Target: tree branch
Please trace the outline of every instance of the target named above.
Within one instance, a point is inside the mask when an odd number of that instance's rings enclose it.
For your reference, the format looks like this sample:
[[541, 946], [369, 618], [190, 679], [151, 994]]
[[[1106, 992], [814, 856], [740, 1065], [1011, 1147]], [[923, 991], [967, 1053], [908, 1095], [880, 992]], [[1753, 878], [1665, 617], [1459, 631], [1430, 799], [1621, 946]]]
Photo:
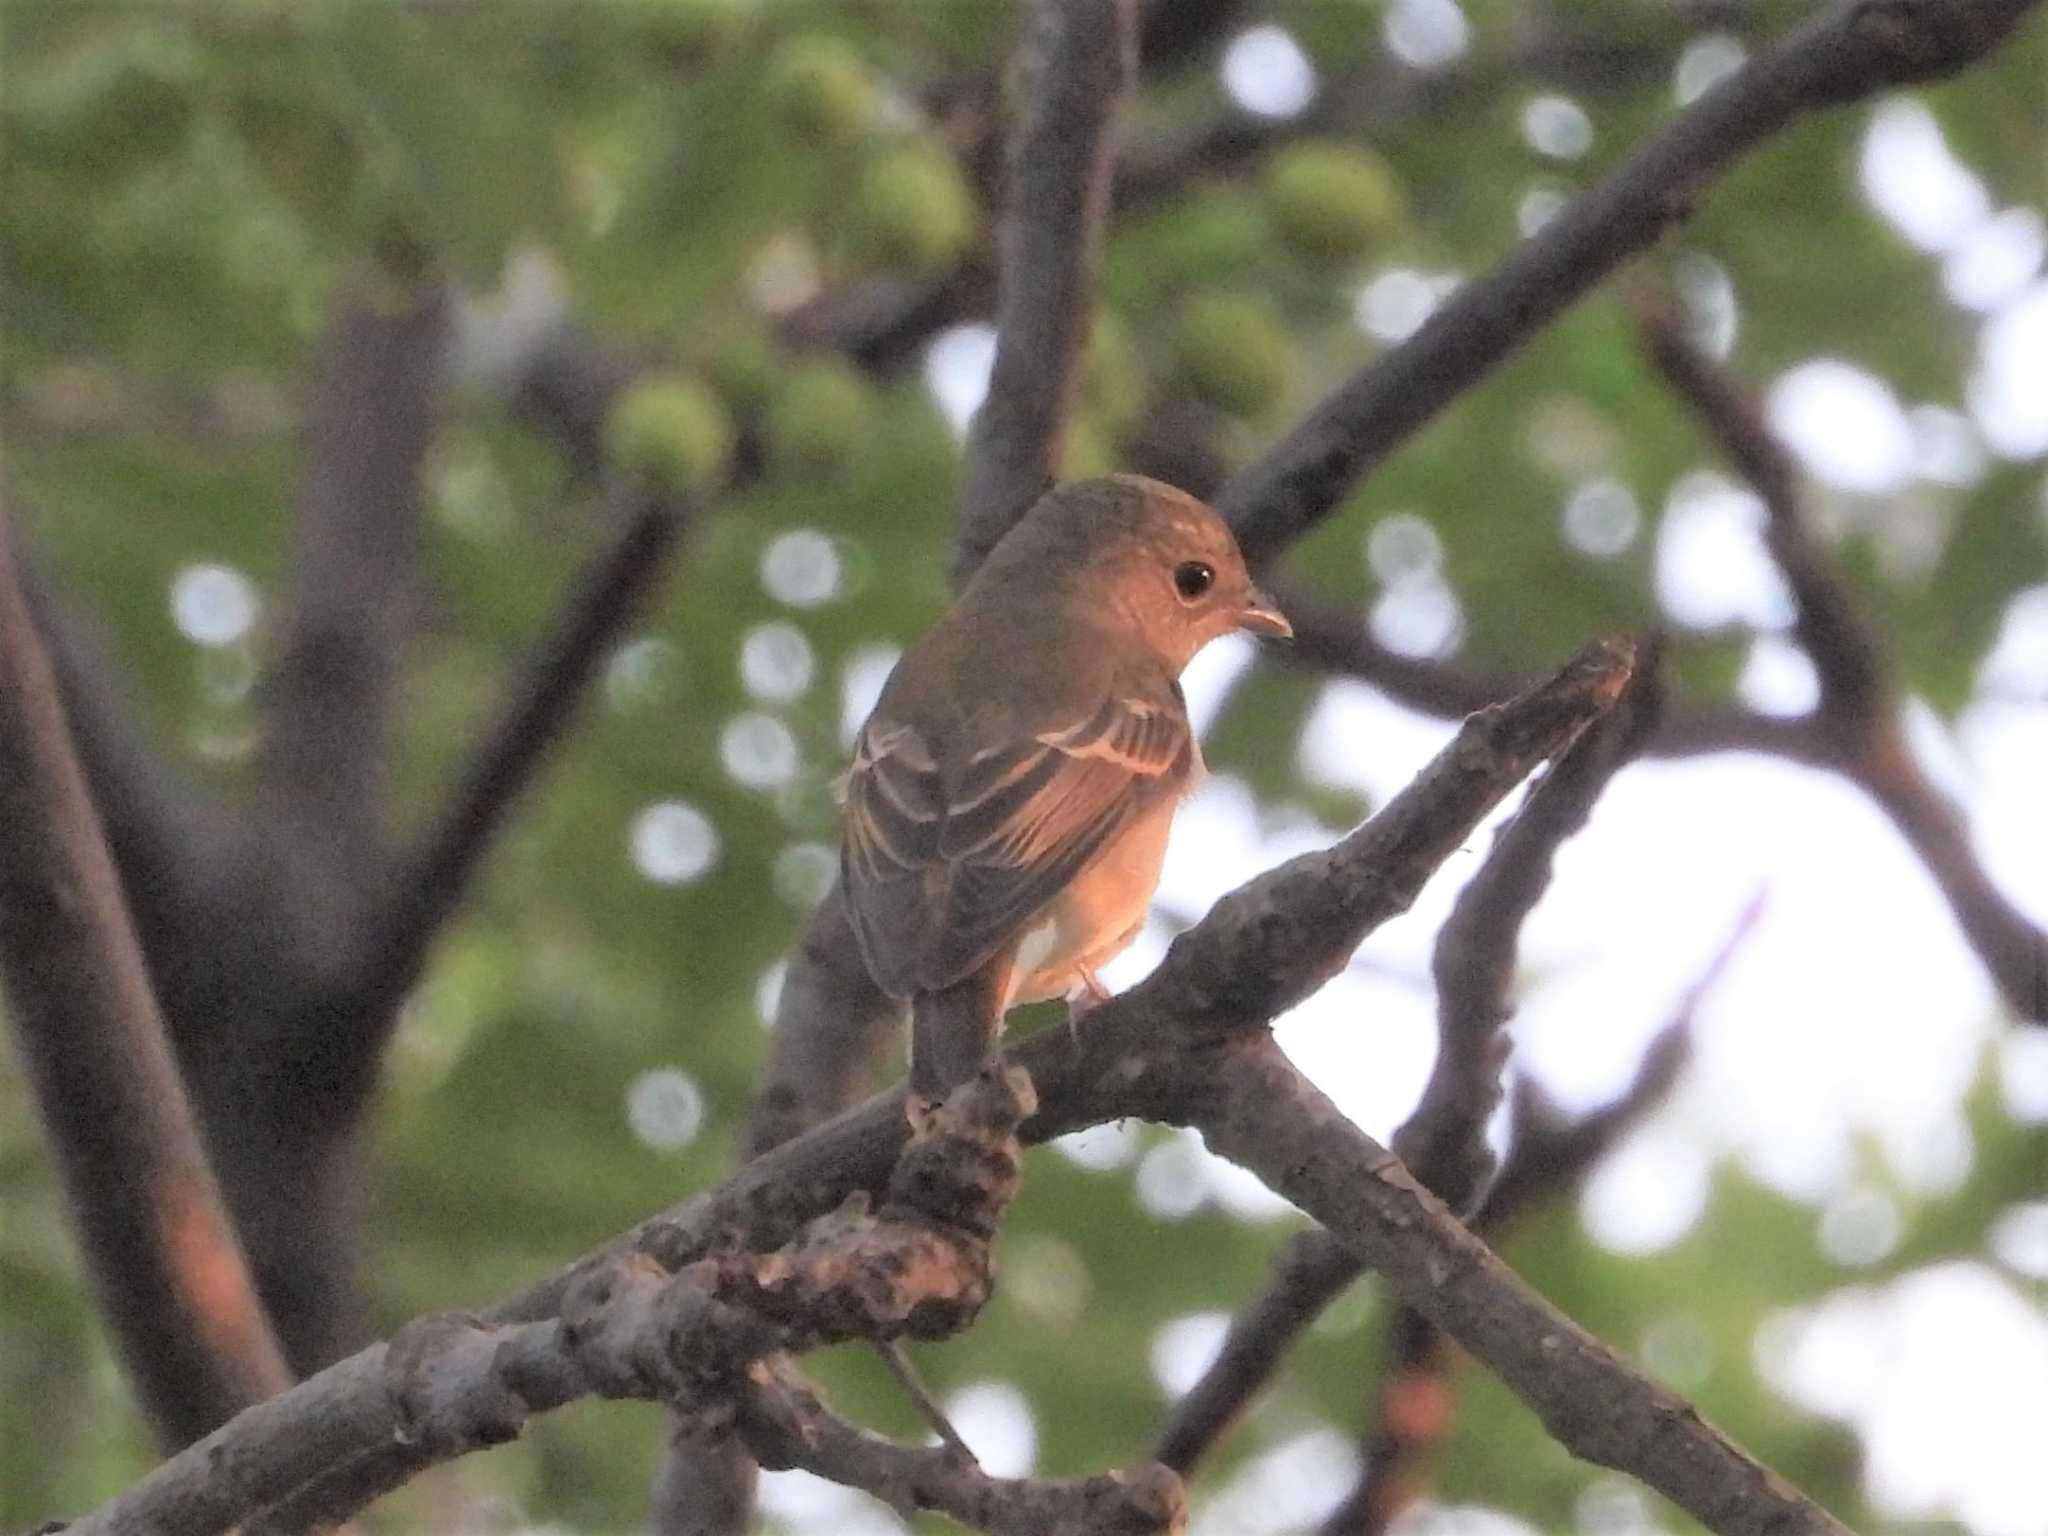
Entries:
[[1523, 806], [1501, 830], [1489, 855], [1457, 900], [1436, 941], [1432, 968], [1438, 994], [1439, 1050], [1417, 1108], [1394, 1136], [1394, 1150], [1440, 1200], [1462, 1217], [1481, 1207], [1494, 1171], [1484, 1132], [1498, 1101], [1521, 928], [1550, 885], [1557, 849], [1586, 826], [1598, 797], [1655, 730], [1663, 702], [1655, 649], [1646, 652], [1616, 709], [1592, 724], [1534, 786]]
[[[1569, 1193], [1624, 1134], [1667, 1097], [1689, 1052], [1696, 1011], [1763, 911], [1761, 898], [1752, 901], [1643, 1056], [1628, 1087], [1611, 1102], [1575, 1121], [1568, 1119], [1532, 1078], [1520, 1077], [1514, 1088], [1508, 1158], [1472, 1225], [1492, 1243], [1528, 1210]], [[1452, 1379], [1459, 1353], [1445, 1334], [1411, 1307], [1402, 1304], [1389, 1322], [1385, 1364], [1356, 1485], [1323, 1526], [1324, 1536], [1382, 1536], [1416, 1494], [1424, 1466], [1450, 1431], [1455, 1398]]]
[[783, 1361], [769, 1359], [756, 1368], [740, 1410], [740, 1435], [765, 1465], [801, 1468], [840, 1483], [862, 1488], [901, 1510], [935, 1510], [968, 1527], [1005, 1536], [1057, 1536], [1065, 1532], [1165, 1533], [1184, 1529], [1187, 1514], [1180, 1481], [1164, 1468], [1149, 1464], [1128, 1472], [1069, 1479], [1010, 1479], [994, 1477], [944, 1447], [910, 1447], [880, 1437], [831, 1413], [807, 1384]]
[[1766, 545], [1796, 599], [1794, 635], [1813, 663], [1821, 687], [1819, 707], [1804, 725], [1824, 749], [1823, 761], [1866, 791], [1898, 828], [1942, 891], [1959, 926], [2009, 1007], [2025, 1019], [2048, 1019], [2048, 936], [2017, 909], [1989, 879], [1970, 844], [1968, 828], [1957, 808], [1929, 782], [1904, 737], [1904, 702], [1888, 647], [1824, 544], [1814, 536], [1802, 507], [1797, 473], [1786, 450], [1769, 434], [1754, 400], [1739, 384], [1689, 342], [1667, 314], [1648, 307], [1639, 312], [1645, 347], [1659, 373], [1763, 499], [1767, 510]]
[[[1653, 727], [1662, 698], [1653, 654], [1640, 664], [1615, 709], [1592, 723], [1533, 788], [1525, 805], [1503, 828], [1478, 872], [1461, 892], [1436, 944], [1434, 971], [1438, 994], [1439, 1053], [1420, 1101], [1394, 1137], [1394, 1150], [1422, 1183], [1455, 1211], [1466, 1213], [1483, 1201], [1491, 1169], [1483, 1131], [1499, 1098], [1509, 994], [1521, 925], [1548, 886], [1555, 850], [1583, 826], [1601, 790]], [[1275, 1259], [1264, 1287], [1234, 1319], [1216, 1360], [1175, 1404], [1156, 1444], [1157, 1460], [1183, 1474], [1193, 1469], [1277, 1371], [1286, 1351], [1363, 1270], [1363, 1260], [1325, 1229], [1291, 1237]]]
[[[1413, 658], [1391, 651], [1372, 637], [1362, 613], [1308, 592], [1297, 583], [1276, 577], [1266, 583], [1295, 627], [1295, 641], [1270, 653], [1277, 662], [1366, 683], [1393, 701], [1424, 714], [1452, 719], [1511, 696], [1529, 680], [1477, 672], [1456, 663]], [[1642, 747], [1645, 757], [1676, 758], [1732, 751], [1760, 752], [1816, 767], [1834, 766], [1829, 743], [1812, 720], [1772, 717], [1731, 705], [1684, 701], [1664, 709], [1658, 729]]]
[[854, 939], [838, 879], [813, 913], [791, 954], [764, 1061], [740, 1139], [740, 1157], [748, 1160], [818, 1124], [863, 1097], [901, 1032], [903, 1006], [876, 987]]
[[172, 950], [196, 926], [207, 927], [215, 918], [214, 892], [223, 881], [236, 878], [244, 843], [229, 812], [154, 750], [129, 693], [131, 681], [109, 652], [97, 627], [58, 591], [29, 546], [18, 508], [0, 497], [0, 523], [11, 524], [10, 550], [17, 583], [53, 672], [72, 744], [128, 901], [130, 916], [159, 991], [164, 987], [160, 969]]
[[14, 576], [9, 529], [0, 521], [0, 990], [57, 1161], [88, 1273], [133, 1385], [159, 1440], [170, 1448], [186, 1444], [250, 1403], [285, 1388], [290, 1380], [201, 1146], [87, 786], [76, 761], [52, 674]]
[[1847, 1529], [1699, 1417], [1695, 1408], [1657, 1384], [1530, 1289], [1414, 1179], [1398, 1160], [1352, 1124], [1291, 1065], [1269, 1035], [1255, 1035], [1217, 1057], [1220, 1080], [1208, 1083], [1191, 1119], [1216, 1152], [1238, 1161], [1331, 1230], [1387, 1280], [1404, 1301], [1455, 1338], [1531, 1407], [1554, 1437], [1577, 1457], [1632, 1474], [1725, 1536], [1847, 1536]]
[[[998, 1066], [964, 1085], [901, 1152], [879, 1213], [869, 1214], [865, 1191], [849, 1191], [842, 1207], [822, 1213], [777, 1252], [722, 1249], [671, 1270], [646, 1255], [620, 1252], [587, 1267], [563, 1296], [558, 1317], [514, 1325], [449, 1313], [431, 1315], [240, 1416], [71, 1528], [78, 1534], [215, 1530], [257, 1519], [269, 1530], [297, 1530], [346, 1515], [380, 1487], [361, 1469], [379, 1463], [412, 1471], [516, 1437], [532, 1414], [587, 1396], [659, 1399], [728, 1427], [743, 1373], [769, 1356], [858, 1338], [941, 1337], [970, 1323], [990, 1292], [992, 1237], [1018, 1182], [1017, 1127], [1036, 1105], [1028, 1076]], [[341, 1468], [349, 1495], [318, 1488], [320, 1475]]]
[[594, 675], [651, 595], [689, 517], [690, 507], [678, 496], [623, 482], [606, 491], [617, 531], [573, 580], [549, 631], [536, 643], [523, 669], [507, 684], [497, 716], [473, 751], [436, 821], [399, 863], [371, 952], [373, 969], [360, 985], [361, 1013], [367, 1027], [387, 1032], [398, 1005], [420, 976], [430, 945], [448, 920], [486, 853], [550, 751], [572, 725]]
[[1623, 262], [1684, 216], [1692, 200], [1718, 173], [1805, 113], [1860, 99], [1883, 89], [1941, 78], [1976, 62], [2003, 41], [2038, 0], [1844, 0], [1763, 51], [1693, 104], [1504, 259], [1492, 272], [1461, 287], [1409, 338], [1339, 385], [1297, 427], [1228, 483], [1217, 500], [1256, 570], [1329, 514], [1398, 444]]
[[1759, 493], [1767, 512], [1765, 542], [1795, 598], [1794, 636], [1816, 666], [1821, 692], [1818, 724], [1836, 740], [1836, 752], [1854, 756], [1875, 725], [1897, 705], [1897, 685], [1882, 637], [1864, 613], [1825, 547], [1813, 536], [1801, 512], [1798, 471], [1788, 450], [1768, 431], [1757, 401], [1685, 335], [1672, 315], [1659, 305], [1639, 304], [1636, 315], [1645, 350], [1669, 389], [1691, 410], [1739, 474]]
[[1037, 0], [1025, 46], [1029, 84], [1026, 114], [1010, 150], [1001, 243], [996, 352], [989, 388], [968, 435], [952, 564], [957, 587], [1053, 480], [1089, 322], [1114, 156], [1113, 118], [1136, 73], [1136, 0]]
[[339, 302], [311, 389], [293, 528], [289, 597], [278, 628], [276, 658], [257, 695], [265, 724], [258, 765], [273, 802], [291, 821], [293, 837], [317, 836], [322, 854], [365, 879], [382, 853], [392, 697], [415, 615], [412, 580], [417, 568], [421, 465], [435, 429], [448, 326], [447, 295], [436, 286], [393, 308], [359, 296]]

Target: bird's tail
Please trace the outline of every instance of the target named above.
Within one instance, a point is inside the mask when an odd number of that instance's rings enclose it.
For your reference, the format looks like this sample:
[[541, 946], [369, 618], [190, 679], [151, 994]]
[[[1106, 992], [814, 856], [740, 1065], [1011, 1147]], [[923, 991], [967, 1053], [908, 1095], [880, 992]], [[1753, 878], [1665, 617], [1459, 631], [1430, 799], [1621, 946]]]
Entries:
[[1009, 952], [1001, 953], [971, 975], [943, 989], [918, 995], [913, 1002], [910, 1078], [912, 1094], [929, 1102], [942, 1101], [952, 1090], [975, 1075], [997, 1047], [1012, 964]]

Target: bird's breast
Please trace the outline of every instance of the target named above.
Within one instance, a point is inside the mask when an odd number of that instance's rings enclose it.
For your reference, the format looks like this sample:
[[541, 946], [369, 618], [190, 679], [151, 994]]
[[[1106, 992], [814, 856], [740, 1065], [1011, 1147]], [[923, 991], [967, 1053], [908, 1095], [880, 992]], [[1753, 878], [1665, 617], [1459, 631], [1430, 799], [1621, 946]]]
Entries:
[[1020, 940], [1013, 973], [1012, 1003], [1026, 1003], [1067, 994], [1080, 982], [1082, 969], [1095, 970], [1129, 945], [1142, 926], [1158, 881], [1175, 804], [1170, 798], [1132, 824], [1071, 881]]

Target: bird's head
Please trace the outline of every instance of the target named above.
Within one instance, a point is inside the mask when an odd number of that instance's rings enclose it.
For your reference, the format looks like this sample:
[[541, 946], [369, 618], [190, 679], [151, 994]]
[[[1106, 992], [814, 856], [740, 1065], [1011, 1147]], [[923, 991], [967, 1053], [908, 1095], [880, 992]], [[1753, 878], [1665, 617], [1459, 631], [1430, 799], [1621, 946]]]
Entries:
[[1270, 598], [1253, 583], [1231, 529], [1214, 510], [1193, 496], [1161, 482], [1134, 475], [1118, 475], [1064, 484], [1041, 498], [990, 560], [989, 579], [1002, 580], [1011, 561], [1047, 569], [1080, 600], [1114, 623], [1134, 625], [1177, 673], [1207, 642], [1234, 631], [1287, 638], [1293, 629]]

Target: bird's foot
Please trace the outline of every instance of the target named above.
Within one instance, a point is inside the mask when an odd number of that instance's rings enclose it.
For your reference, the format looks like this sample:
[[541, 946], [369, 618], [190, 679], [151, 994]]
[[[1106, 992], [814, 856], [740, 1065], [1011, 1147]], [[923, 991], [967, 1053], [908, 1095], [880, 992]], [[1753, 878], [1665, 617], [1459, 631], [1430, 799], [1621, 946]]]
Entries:
[[1078, 1024], [1081, 1018], [1111, 1000], [1113, 995], [1103, 985], [1092, 969], [1084, 967], [1080, 970], [1081, 985], [1067, 998], [1067, 1025], [1071, 1043], [1078, 1047]]

